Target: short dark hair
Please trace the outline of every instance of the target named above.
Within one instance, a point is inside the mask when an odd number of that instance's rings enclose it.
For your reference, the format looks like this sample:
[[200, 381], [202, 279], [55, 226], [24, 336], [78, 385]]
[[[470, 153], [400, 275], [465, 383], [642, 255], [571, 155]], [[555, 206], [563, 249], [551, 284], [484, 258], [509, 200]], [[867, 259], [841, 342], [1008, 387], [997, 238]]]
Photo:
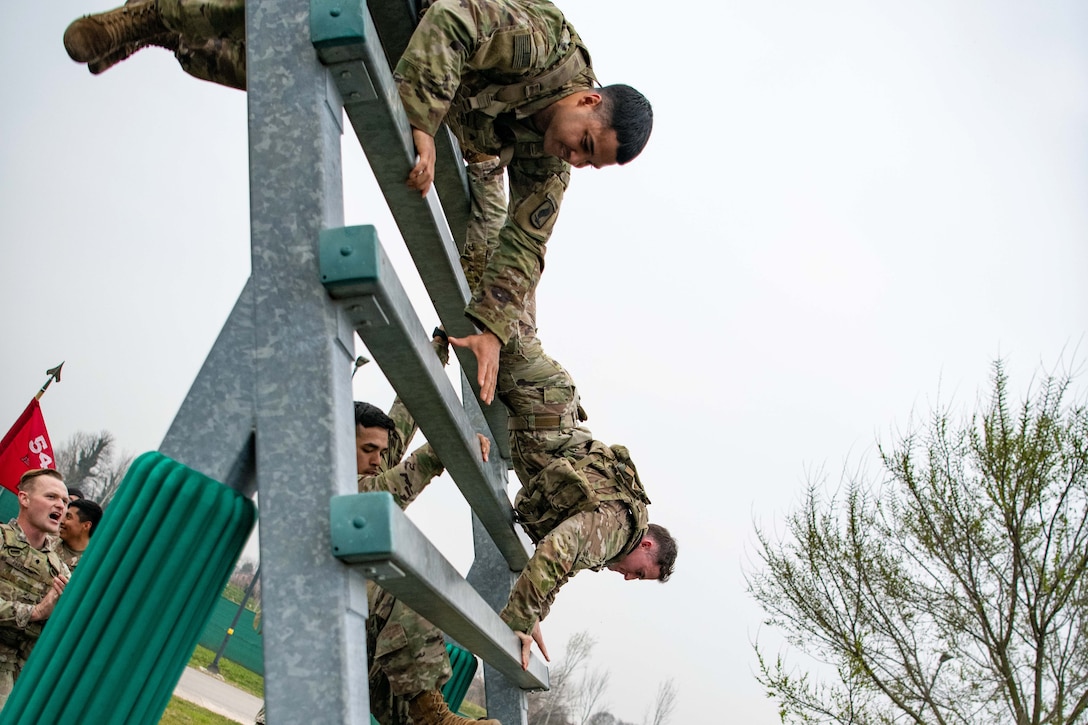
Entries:
[[103, 515], [103, 510], [99, 504], [84, 498], [81, 498], [70, 501], [69, 508], [75, 510], [81, 522], [90, 522], [91, 526], [88, 532], [88, 536], [91, 536]]
[[394, 421], [380, 409], [369, 403], [358, 401], [354, 401], [355, 421], [357, 426], [365, 427], [378, 427], [383, 428], [391, 432], [395, 431], [396, 427]]
[[77, 497], [75, 498], [83, 499], [87, 497], [84, 494], [80, 489], [72, 487], [68, 487], [68, 494], [70, 498]]
[[657, 580], [663, 583], [669, 580], [673, 572], [677, 553], [677, 542], [666, 528], [657, 524], [649, 523], [646, 535], [653, 539], [657, 545], [657, 562], [661, 572]]
[[21, 475], [17, 488], [21, 491], [29, 492], [35, 488], [37, 484], [35, 480], [42, 476], [50, 476], [55, 478], [64, 483], [63, 475], [54, 469], [45, 468], [29, 469]]
[[622, 165], [627, 163], [639, 155], [645, 147], [651, 132], [653, 123], [653, 112], [650, 102], [638, 90], [623, 84], [614, 84], [596, 89], [602, 99], [600, 111], [605, 121], [616, 133], [618, 145], [617, 152], [617, 162]]

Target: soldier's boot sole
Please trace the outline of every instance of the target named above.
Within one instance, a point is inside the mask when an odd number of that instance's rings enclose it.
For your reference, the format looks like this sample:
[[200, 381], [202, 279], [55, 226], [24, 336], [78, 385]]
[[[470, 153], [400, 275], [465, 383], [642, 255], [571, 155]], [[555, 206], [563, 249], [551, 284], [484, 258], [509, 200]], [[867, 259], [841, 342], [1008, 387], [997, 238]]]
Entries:
[[175, 53], [179, 50], [180, 35], [173, 33], [163, 33], [152, 38], [126, 44], [112, 52], [98, 58], [88, 63], [88, 70], [95, 75], [102, 73], [117, 64], [125, 60], [143, 48], [152, 47], [160, 47]]
[[139, 0], [110, 11], [86, 16], [71, 23], [65, 31], [63, 40], [65, 48], [71, 58], [78, 62], [89, 63], [104, 56], [111, 55], [130, 43], [136, 43], [167, 32], [154, 0]]

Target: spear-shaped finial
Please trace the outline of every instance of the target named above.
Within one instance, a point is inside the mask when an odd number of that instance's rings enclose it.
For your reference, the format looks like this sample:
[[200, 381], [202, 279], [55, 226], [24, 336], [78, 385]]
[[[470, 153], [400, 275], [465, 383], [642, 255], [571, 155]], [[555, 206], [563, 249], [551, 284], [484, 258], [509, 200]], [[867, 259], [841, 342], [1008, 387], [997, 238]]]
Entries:
[[49, 377], [35, 396], [35, 399], [41, 400], [40, 399], [54, 380], [59, 383], [61, 379], [61, 371], [65, 362], [63, 360], [60, 364], [46, 371], [46, 372]]

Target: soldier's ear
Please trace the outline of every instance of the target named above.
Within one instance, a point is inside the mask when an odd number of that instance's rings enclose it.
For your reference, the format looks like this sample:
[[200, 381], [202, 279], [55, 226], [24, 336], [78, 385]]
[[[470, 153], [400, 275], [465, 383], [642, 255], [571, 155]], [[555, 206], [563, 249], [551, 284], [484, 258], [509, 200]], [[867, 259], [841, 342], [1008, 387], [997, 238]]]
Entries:
[[597, 106], [601, 103], [602, 99], [601, 95], [599, 93], [592, 91], [588, 91], [578, 99], [578, 105], [583, 105], [589, 108], [593, 108]]

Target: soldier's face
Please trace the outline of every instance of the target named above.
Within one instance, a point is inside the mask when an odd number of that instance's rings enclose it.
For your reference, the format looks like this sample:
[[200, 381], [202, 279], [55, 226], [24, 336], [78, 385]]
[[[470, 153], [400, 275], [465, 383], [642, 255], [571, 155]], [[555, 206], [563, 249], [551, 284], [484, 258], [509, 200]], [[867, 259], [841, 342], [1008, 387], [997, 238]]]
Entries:
[[59, 526], [59, 536], [66, 542], [70, 543], [79, 539], [82, 531], [91, 522], [83, 522], [75, 509], [69, 507], [65, 512]]
[[31, 526], [44, 533], [56, 534], [67, 508], [68, 501], [67, 488], [59, 479], [47, 475], [43, 475], [36, 478], [31, 490], [19, 492], [20, 504], [26, 508], [26, 519]]
[[553, 104], [554, 111], [544, 132], [543, 144], [545, 152], [564, 160], [578, 168], [589, 166], [600, 168], [617, 163], [618, 140], [614, 129], [605, 125], [598, 112], [602, 97], [598, 93], [584, 92], [566, 97]]
[[377, 427], [365, 427], [356, 425], [356, 450], [358, 474], [366, 476], [375, 475], [380, 472], [381, 458], [389, 446], [389, 433], [385, 428]]
[[607, 569], [622, 574], [625, 580], [657, 580], [660, 576], [660, 567], [656, 560], [656, 543], [651, 539], [644, 537], [636, 549], [618, 562], [608, 565]]

